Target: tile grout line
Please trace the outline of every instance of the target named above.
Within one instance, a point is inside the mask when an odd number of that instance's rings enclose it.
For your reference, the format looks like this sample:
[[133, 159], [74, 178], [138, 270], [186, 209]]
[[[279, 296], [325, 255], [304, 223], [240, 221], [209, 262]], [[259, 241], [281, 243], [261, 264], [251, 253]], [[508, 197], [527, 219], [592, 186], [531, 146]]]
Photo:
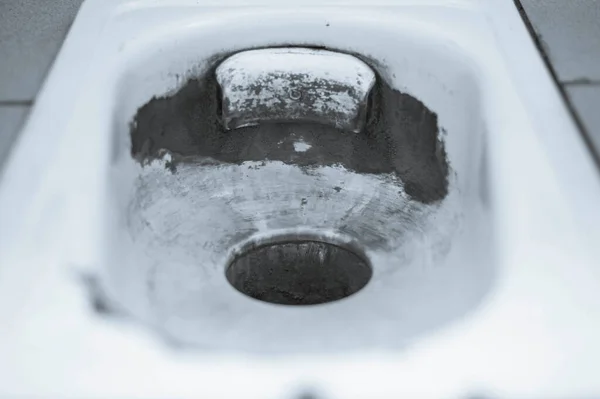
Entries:
[[32, 106], [34, 102], [33, 100], [0, 100], [0, 106], [16, 106], [14, 107], [23, 106]]
[[588, 86], [593, 87], [599, 87], [600, 85], [600, 80], [594, 80], [586, 78], [580, 78], [578, 79], [566, 80], [559, 82], [563, 85], [571, 87], [584, 87]]

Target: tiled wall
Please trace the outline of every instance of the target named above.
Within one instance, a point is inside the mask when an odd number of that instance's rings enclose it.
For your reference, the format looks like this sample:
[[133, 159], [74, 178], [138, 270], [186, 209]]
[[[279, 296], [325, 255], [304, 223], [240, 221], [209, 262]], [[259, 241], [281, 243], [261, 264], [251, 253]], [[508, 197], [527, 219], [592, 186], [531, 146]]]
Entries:
[[542, 46], [551, 63], [557, 77], [563, 86], [568, 97], [590, 141], [596, 149], [596, 153], [600, 155], [600, 0], [520, 0], [528, 18], [538, 36]]
[[0, 0], [0, 168], [26, 117], [38, 91], [59, 49], [78, 10], [82, 0]]

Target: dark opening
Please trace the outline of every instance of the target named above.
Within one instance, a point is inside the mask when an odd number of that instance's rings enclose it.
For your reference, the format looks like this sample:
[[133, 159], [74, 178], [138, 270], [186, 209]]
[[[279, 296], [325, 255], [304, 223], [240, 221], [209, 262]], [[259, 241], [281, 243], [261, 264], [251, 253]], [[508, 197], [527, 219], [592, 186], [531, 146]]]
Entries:
[[348, 297], [363, 288], [371, 278], [372, 272], [370, 265], [360, 256], [349, 250], [339, 246], [318, 241], [303, 240], [299, 241], [287, 241], [262, 245], [251, 249], [236, 257], [226, 270], [226, 278], [237, 290], [253, 298], [272, 303], [290, 305], [309, 305], [325, 303]]

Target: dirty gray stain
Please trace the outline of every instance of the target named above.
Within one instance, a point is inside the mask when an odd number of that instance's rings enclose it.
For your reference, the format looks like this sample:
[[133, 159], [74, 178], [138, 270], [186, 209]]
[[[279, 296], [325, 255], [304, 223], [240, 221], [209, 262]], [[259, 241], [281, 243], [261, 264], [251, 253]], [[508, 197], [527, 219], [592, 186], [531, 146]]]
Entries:
[[[445, 150], [439, 134], [437, 116], [416, 98], [392, 88], [379, 76], [371, 93], [369, 114], [365, 128], [359, 134], [343, 131], [319, 123], [296, 123], [274, 122], [227, 131], [222, 127], [219, 89], [215, 74], [216, 66], [227, 56], [222, 56], [201, 76], [190, 79], [176, 94], [155, 98], [139, 108], [131, 125], [132, 156], [143, 163], [159, 158], [165, 150], [173, 154], [173, 160], [167, 167], [176, 174], [176, 164], [184, 162], [210, 162], [240, 164], [246, 161], [279, 161], [309, 169], [321, 166], [341, 165], [347, 169], [362, 174], [395, 174], [402, 182], [406, 193], [414, 200], [427, 204], [442, 200], [448, 193], [448, 167]], [[311, 146], [308, 150], [300, 153], [295, 151], [293, 143], [299, 140]]]

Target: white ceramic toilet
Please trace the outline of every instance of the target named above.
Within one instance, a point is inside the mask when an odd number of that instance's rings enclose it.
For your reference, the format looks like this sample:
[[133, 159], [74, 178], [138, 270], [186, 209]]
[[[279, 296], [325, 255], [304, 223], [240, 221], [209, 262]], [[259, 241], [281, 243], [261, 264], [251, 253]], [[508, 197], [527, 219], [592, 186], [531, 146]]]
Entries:
[[600, 395], [600, 289], [600, 181], [597, 168], [512, 2], [485, 0], [288, 1], [85, 0], [2, 174], [0, 185], [0, 397], [105, 398], [225, 397], [229, 398], [336, 399], [375, 397], [592, 397]]

